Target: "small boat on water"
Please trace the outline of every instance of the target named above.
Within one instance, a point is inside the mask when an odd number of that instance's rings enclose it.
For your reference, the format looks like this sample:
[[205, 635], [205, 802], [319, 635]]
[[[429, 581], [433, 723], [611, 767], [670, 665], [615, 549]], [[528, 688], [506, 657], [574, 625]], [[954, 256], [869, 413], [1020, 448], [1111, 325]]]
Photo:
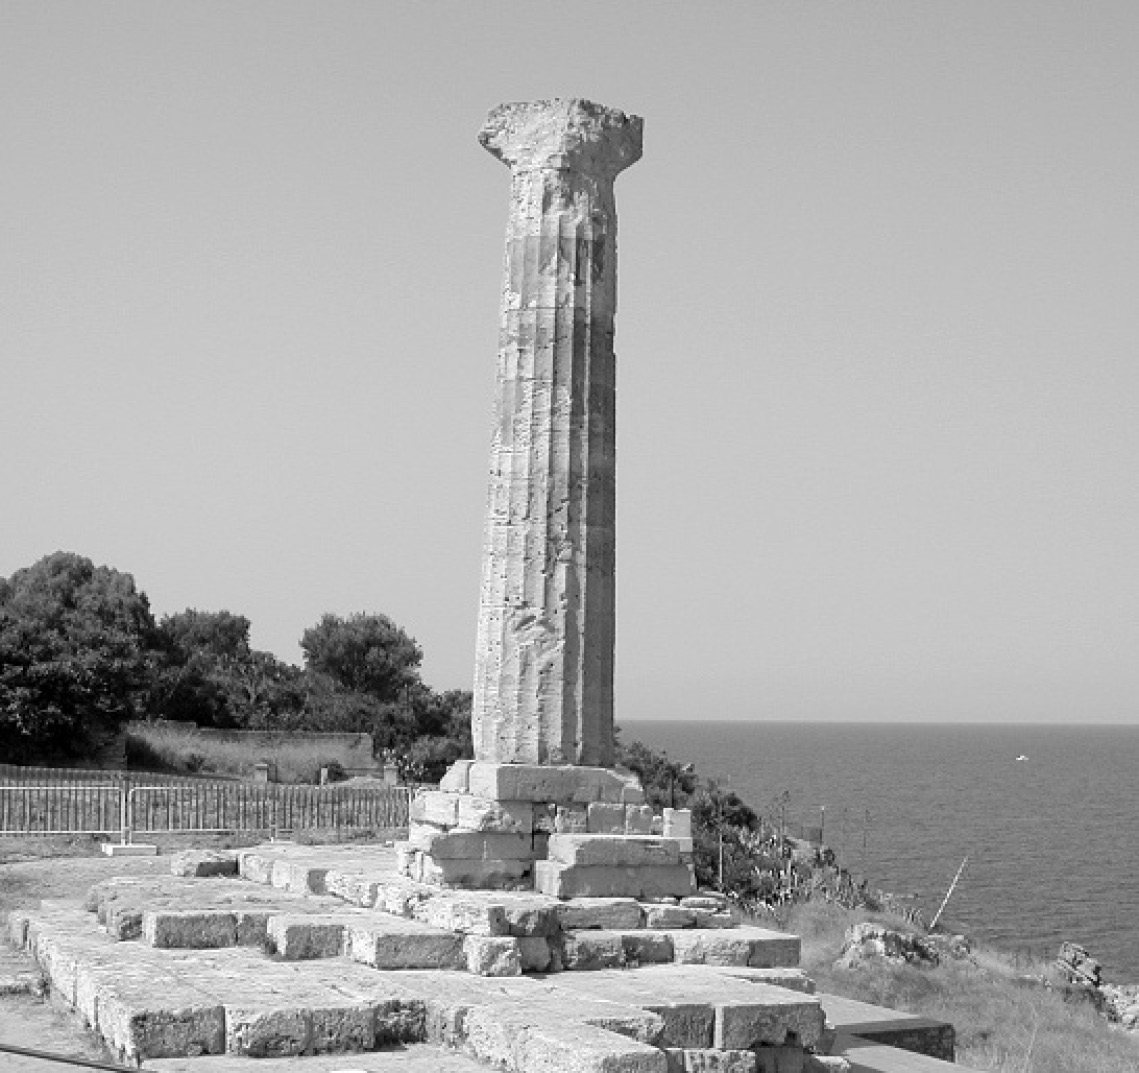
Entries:
[[1016, 757], [1016, 762], [1021, 762], [1028, 761], [1029, 757], [1025, 754], [1021, 754]]

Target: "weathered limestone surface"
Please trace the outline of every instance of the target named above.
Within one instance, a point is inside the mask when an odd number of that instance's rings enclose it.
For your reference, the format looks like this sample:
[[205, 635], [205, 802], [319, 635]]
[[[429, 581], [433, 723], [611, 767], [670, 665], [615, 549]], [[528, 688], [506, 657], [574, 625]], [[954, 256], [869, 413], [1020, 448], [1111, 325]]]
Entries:
[[613, 185], [616, 175], [641, 157], [642, 120], [581, 99], [506, 104], [492, 111], [480, 134], [480, 143], [512, 169], [511, 208], [507, 231], [498, 374], [497, 422], [492, 441], [477, 650], [473, 723], [476, 759], [499, 763], [609, 765], [613, 762], [613, 704], [615, 497], [615, 363], [613, 342], [616, 301], [616, 218]]
[[695, 888], [691, 868], [686, 864], [621, 866], [613, 865], [570, 865], [557, 860], [546, 859], [534, 861], [534, 890], [557, 898], [599, 897], [629, 895], [639, 898], [677, 896], [689, 893]]

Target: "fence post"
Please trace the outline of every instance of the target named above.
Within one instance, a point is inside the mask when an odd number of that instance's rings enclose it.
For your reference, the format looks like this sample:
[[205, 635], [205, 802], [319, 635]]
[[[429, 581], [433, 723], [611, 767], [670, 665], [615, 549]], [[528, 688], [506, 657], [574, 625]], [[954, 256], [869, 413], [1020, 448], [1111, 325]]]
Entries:
[[121, 831], [120, 840], [122, 845], [128, 845], [132, 843], [131, 801], [129, 784], [125, 781], [120, 783], [120, 817]]

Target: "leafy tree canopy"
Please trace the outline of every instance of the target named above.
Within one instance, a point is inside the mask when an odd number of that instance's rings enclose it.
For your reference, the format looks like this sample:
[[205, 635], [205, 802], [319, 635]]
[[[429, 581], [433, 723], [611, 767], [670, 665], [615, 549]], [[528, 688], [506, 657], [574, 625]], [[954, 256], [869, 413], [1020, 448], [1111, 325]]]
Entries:
[[0, 581], [0, 751], [18, 762], [35, 763], [88, 754], [98, 740], [138, 713], [148, 671], [147, 653], [154, 636], [154, 623], [146, 596], [136, 589], [132, 576], [70, 552], [56, 552]]
[[371, 695], [381, 701], [394, 702], [400, 699], [404, 690], [419, 681], [418, 669], [423, 654], [415, 641], [385, 615], [358, 613], [347, 618], [326, 613], [317, 625], [305, 631], [300, 641], [307, 669], [328, 675], [346, 689]]
[[238, 659], [246, 656], [250, 653], [249, 636], [251, 624], [249, 618], [226, 611], [212, 612], [189, 609], [164, 617], [159, 624], [159, 631], [165, 641], [185, 659], [207, 654], [219, 659], [225, 658]]

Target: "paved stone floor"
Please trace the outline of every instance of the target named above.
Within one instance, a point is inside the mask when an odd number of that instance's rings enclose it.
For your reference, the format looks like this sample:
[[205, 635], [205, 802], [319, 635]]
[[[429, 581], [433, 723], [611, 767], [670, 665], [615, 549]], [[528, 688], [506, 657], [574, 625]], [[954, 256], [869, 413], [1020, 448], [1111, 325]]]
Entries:
[[[379, 847], [306, 847], [277, 843], [228, 855], [173, 857], [171, 876], [129, 877], [97, 883], [84, 900], [46, 900], [39, 909], [11, 913], [10, 941], [32, 954], [58, 998], [75, 1008], [122, 1060], [173, 1073], [229, 1073], [240, 1069], [362, 1073], [428, 1064], [444, 1073], [491, 1066], [514, 1073], [809, 1073], [849, 1068], [832, 1050], [837, 1024], [798, 967], [798, 939], [756, 927], [730, 926], [718, 896], [639, 902], [630, 898], [556, 899], [536, 894], [449, 890], [413, 882], [394, 873], [392, 851]], [[897, 1065], [897, 1054], [859, 1049], [857, 1069], [919, 1073], [948, 1065]], [[864, 1005], [850, 1016], [875, 1020]]]

